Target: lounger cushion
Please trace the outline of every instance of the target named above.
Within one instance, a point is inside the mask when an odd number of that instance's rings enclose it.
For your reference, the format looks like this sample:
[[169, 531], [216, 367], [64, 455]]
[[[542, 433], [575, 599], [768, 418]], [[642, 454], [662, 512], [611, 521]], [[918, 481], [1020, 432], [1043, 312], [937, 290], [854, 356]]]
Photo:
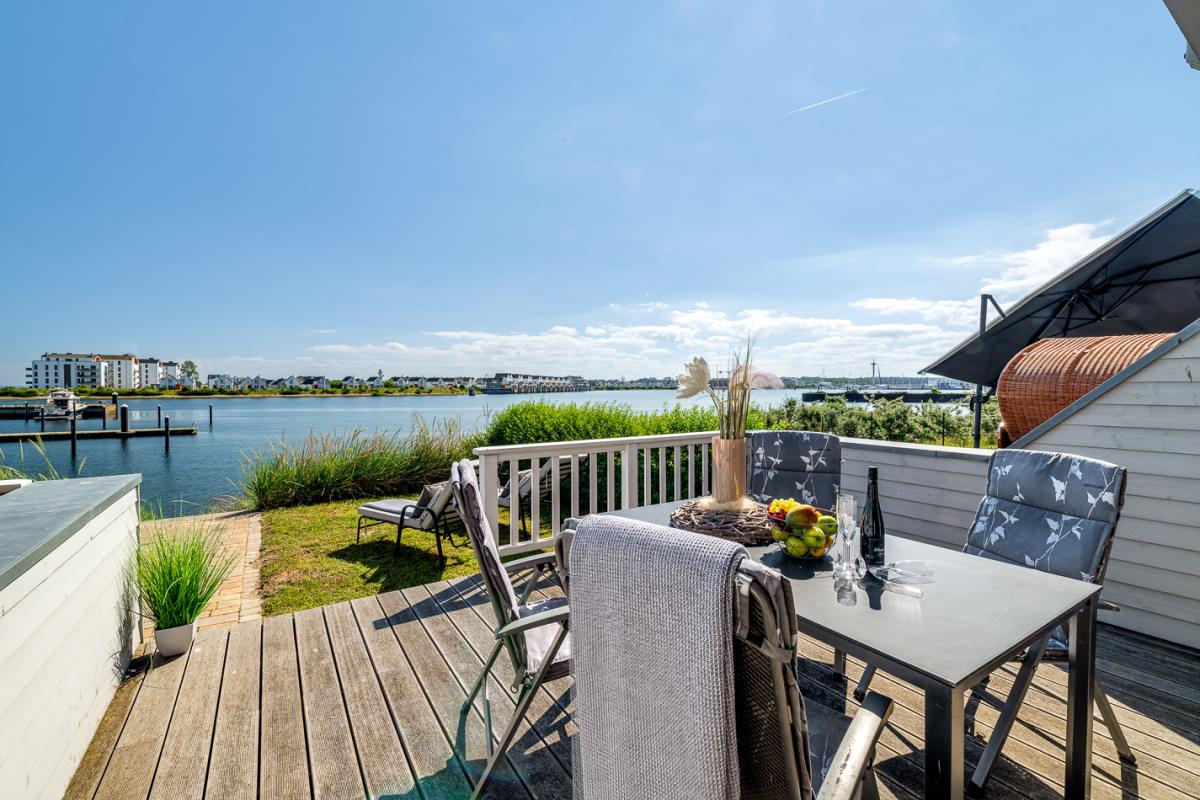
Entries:
[[415, 510], [419, 505], [418, 501], [399, 499], [388, 499], [362, 505], [356, 510], [359, 516], [372, 520], [394, 524], [402, 523], [407, 527], [424, 530], [429, 530], [433, 524], [432, 515], [427, 512], [423, 513]]

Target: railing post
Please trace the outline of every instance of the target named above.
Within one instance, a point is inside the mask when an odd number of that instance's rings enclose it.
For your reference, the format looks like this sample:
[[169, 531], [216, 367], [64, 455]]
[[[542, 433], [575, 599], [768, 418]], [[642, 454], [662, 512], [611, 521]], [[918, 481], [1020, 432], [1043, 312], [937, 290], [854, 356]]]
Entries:
[[532, 540], [539, 540], [541, 536], [540, 504], [541, 496], [541, 471], [542, 465], [540, 456], [535, 456], [531, 459], [530, 470], [530, 522], [529, 531]]
[[520, 540], [519, 533], [519, 522], [521, 514], [519, 459], [510, 459], [508, 463], [509, 467], [509, 512], [510, 518], [508, 543], [515, 546]]
[[480, 491], [484, 506], [485, 516], [492, 531], [499, 533], [498, 524], [498, 493], [499, 489], [498, 468], [498, 459], [495, 455], [485, 454], [479, 457], [480, 467]]
[[561, 519], [560, 518], [560, 464], [561, 458], [557, 455], [553, 455], [551, 465], [551, 530], [553, 537], [559, 533]]
[[623, 446], [621, 461], [621, 492], [620, 505], [622, 509], [632, 509], [638, 506], [637, 498], [638, 470], [638, 449], [634, 443], [630, 442]]
[[570, 492], [571, 494], [569, 503], [570, 516], [577, 518], [579, 515], [579, 508], [580, 478], [579, 480], [580, 460], [579, 455], [573, 453], [570, 457], [570, 467], [571, 473]]

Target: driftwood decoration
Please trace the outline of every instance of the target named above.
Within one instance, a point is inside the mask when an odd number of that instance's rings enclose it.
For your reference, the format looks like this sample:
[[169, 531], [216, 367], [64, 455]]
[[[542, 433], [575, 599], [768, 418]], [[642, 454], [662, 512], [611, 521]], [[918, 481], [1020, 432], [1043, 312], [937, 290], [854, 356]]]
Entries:
[[772, 524], [764, 507], [756, 504], [746, 504], [742, 509], [728, 510], [708, 508], [701, 499], [683, 504], [671, 513], [671, 527], [730, 540], [748, 546], [768, 544], [772, 541]]

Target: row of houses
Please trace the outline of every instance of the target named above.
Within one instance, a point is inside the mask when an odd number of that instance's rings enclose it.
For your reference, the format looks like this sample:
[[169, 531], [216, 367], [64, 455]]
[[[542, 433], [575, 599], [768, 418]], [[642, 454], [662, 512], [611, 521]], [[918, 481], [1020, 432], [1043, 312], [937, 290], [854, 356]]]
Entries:
[[392, 387], [440, 388], [453, 387], [471, 388], [480, 386], [482, 382], [475, 378], [459, 376], [454, 377], [399, 376], [385, 377], [381, 371], [376, 375], [365, 378], [348, 375], [339, 380], [331, 380], [324, 376], [314, 376], [296, 375], [275, 379], [258, 376], [253, 377], [237, 376], [221, 373], [207, 375], [206, 383], [208, 387], [218, 389], [282, 390], [287, 389], [328, 389], [336, 385], [342, 388], [365, 389]]
[[145, 358], [132, 354], [54, 353], [47, 352], [32, 361], [31, 366], [26, 368], [26, 386], [38, 389], [69, 388], [108, 388], [129, 390], [145, 388], [180, 388], [193, 386], [194, 382], [178, 362], [149, 357]]

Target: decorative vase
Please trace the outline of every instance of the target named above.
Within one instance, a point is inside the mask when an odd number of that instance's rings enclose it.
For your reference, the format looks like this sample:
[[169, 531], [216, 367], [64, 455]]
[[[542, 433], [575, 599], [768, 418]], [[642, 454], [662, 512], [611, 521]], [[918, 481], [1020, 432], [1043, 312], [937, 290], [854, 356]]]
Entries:
[[715, 503], [720, 504], [740, 502], [745, 494], [747, 478], [746, 438], [728, 439], [717, 436], [712, 439], [713, 462], [712, 495]]
[[158, 652], [165, 657], [177, 656], [187, 652], [194, 637], [196, 622], [189, 624], [155, 631], [155, 642]]

